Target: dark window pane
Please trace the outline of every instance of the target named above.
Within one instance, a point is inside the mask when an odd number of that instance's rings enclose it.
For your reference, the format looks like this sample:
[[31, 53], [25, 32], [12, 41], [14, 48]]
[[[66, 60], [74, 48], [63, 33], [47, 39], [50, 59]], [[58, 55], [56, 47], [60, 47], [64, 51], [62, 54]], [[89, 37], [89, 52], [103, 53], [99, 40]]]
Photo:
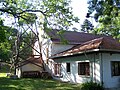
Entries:
[[57, 75], [61, 75], [61, 64], [54, 64], [54, 74]]
[[111, 64], [111, 68], [112, 76], [120, 76], [120, 61], [112, 61]]
[[67, 72], [70, 72], [70, 63], [67, 63], [66, 68], [67, 68]]
[[78, 63], [78, 75], [90, 75], [90, 69], [89, 62], [82, 62]]
[[54, 64], [54, 74], [57, 75], [57, 64]]

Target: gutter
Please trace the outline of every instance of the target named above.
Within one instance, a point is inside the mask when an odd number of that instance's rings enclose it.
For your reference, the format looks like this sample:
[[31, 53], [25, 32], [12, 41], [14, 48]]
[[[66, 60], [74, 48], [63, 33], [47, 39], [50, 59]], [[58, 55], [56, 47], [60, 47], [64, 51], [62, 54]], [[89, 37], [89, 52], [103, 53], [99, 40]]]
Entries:
[[49, 59], [59, 58], [71, 56], [83, 54], [87, 53], [98, 52], [98, 51], [101, 52], [109, 52], [120, 53], [120, 50], [116, 50], [108, 49], [94, 49], [90, 50], [79, 52], [67, 54], [62, 55], [58, 55], [49, 57]]
[[68, 54], [62, 55], [61, 55], [56, 56], [58, 55], [54, 56], [48, 57], [51, 59], [57, 58], [70, 56], [82, 54], [93, 52], [96, 52], [100, 50], [98, 49], [94, 49], [92, 50], [91, 50], [80, 52]]
[[103, 57], [102, 53], [100, 53], [101, 61], [101, 84], [103, 85], [104, 84], [103, 77]]

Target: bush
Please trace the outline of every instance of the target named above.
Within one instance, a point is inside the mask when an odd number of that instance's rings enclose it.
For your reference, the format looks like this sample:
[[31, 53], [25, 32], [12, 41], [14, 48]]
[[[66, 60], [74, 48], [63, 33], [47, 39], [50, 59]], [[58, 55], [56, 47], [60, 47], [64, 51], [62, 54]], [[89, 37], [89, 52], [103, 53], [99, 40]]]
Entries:
[[91, 82], [87, 82], [82, 84], [81, 83], [80, 90], [104, 90], [103, 86], [98, 83]]

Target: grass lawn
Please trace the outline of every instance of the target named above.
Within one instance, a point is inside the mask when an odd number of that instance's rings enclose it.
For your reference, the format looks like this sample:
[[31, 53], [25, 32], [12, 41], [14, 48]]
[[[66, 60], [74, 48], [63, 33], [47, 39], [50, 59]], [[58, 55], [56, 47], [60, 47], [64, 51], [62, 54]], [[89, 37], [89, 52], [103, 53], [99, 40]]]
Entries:
[[4, 76], [7, 74], [3, 73], [0, 73], [0, 90], [80, 90], [79, 87], [81, 85], [74, 84], [64, 83], [59, 81], [53, 80], [46, 80], [35, 78], [34, 79], [28, 78], [15, 79], [7, 78]]

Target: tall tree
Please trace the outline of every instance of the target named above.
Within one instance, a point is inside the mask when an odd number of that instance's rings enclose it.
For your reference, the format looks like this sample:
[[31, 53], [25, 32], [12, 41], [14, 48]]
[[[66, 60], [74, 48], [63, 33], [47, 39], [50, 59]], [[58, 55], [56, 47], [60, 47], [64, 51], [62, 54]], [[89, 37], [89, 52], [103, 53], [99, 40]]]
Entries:
[[81, 25], [81, 31], [89, 33], [92, 33], [94, 25], [93, 27], [92, 23], [87, 19], [85, 19], [83, 23], [83, 25]]
[[92, 13], [96, 13], [94, 15], [95, 20], [99, 22], [100, 24], [98, 28], [98, 29], [95, 30], [99, 33], [103, 33], [108, 35], [112, 35], [115, 39], [116, 38], [120, 39], [120, 26], [119, 28], [120, 21], [119, 23], [120, 19], [120, 0], [90, 0], [88, 1], [89, 7], [88, 7], [89, 9], [88, 13], [90, 14], [86, 15], [89, 17]]
[[1, 31], [5, 32], [4, 33], [4, 38], [0, 38], [3, 40], [0, 42], [0, 61], [5, 62], [11, 63], [9, 61], [11, 60], [12, 54], [12, 46], [14, 45], [14, 41], [16, 37], [17, 33], [17, 30], [13, 28], [6, 26], [1, 26]]
[[[9, 27], [13, 28], [17, 28], [18, 31], [16, 36], [17, 36], [14, 41], [14, 44], [10, 46], [14, 46], [17, 41], [16, 52], [17, 54], [15, 64], [14, 62], [15, 66], [17, 64], [19, 60], [18, 56], [23, 53], [19, 52], [21, 51], [25, 51], [23, 50], [26, 46], [26, 43], [25, 45], [26, 40], [27, 40], [29, 44], [29, 40], [26, 36], [28, 36], [30, 35], [28, 34], [24, 35], [19, 33], [23, 32], [21, 33], [26, 33], [29, 27], [29, 30], [32, 30], [32, 28], [31, 28], [33, 24], [40, 25], [36, 27], [41, 27], [43, 29], [47, 31], [48, 30], [57, 29], [64, 30], [68, 30], [69, 28], [72, 24], [72, 22], [78, 22], [79, 19], [72, 14], [72, 9], [69, 5], [71, 1], [69, 0], [1, 0], [0, 3], [0, 15], [2, 19], [7, 19], [12, 18], [12, 20], [8, 22], [4, 22], [4, 20], [1, 21], [5, 24], [11, 22], [9, 26]], [[6, 41], [1, 39], [4, 38], [2, 37], [6, 35], [3, 29], [1, 27], [1, 31], [3, 34], [0, 33], [0, 40], [4, 42], [6, 42]], [[26, 37], [25, 38], [21, 38], [21, 36], [24, 36]], [[35, 23], [37, 20], [37, 24]], [[1, 26], [3, 26], [2, 24], [1, 22]], [[29, 49], [30, 51], [31, 53], [31, 49]], [[26, 31], [22, 31], [25, 30], [26, 29]], [[25, 28], [23, 28], [24, 26]], [[29, 54], [28, 52], [27, 54]], [[4, 47], [3, 48], [4, 50]]]
[[40, 22], [40, 24], [44, 24], [44, 27], [49, 27], [50, 29], [50, 27], [54, 28], [56, 27], [60, 29], [68, 29], [71, 24], [72, 26], [72, 21], [78, 22], [79, 19], [78, 18], [73, 16], [72, 12], [72, 8], [69, 6], [70, 0], [4, 0], [6, 1], [2, 0], [4, 1], [0, 1], [1, 5], [0, 10], [1, 13], [7, 13], [8, 15], [12, 15], [14, 17], [20, 19], [18, 20], [24, 19], [22, 20], [26, 20], [27, 23], [32, 20], [38, 19], [36, 18], [37, 17], [32, 15], [29, 13], [36, 12], [40, 12], [39, 14], [43, 15], [44, 21]]

